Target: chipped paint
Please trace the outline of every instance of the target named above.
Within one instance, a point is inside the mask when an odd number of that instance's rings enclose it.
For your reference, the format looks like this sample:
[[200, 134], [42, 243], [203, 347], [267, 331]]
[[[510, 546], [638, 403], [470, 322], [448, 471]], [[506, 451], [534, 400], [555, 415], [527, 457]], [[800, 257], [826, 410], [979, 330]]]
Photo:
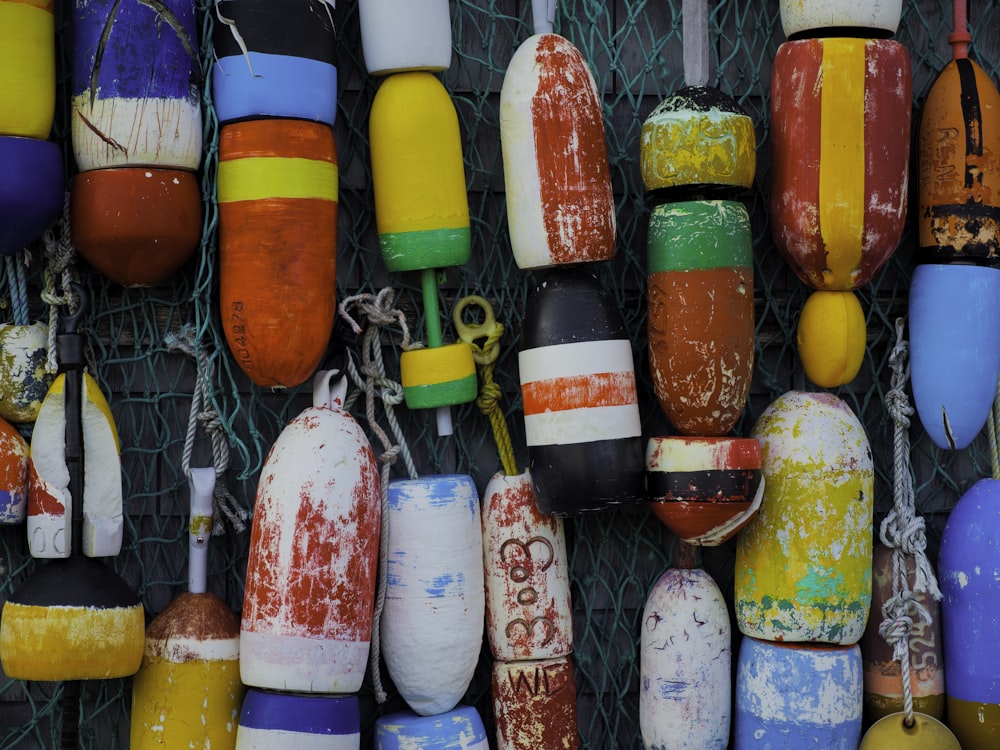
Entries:
[[575, 750], [579, 747], [576, 698], [573, 665], [569, 657], [536, 661], [494, 662], [492, 674], [492, 692], [498, 750]]

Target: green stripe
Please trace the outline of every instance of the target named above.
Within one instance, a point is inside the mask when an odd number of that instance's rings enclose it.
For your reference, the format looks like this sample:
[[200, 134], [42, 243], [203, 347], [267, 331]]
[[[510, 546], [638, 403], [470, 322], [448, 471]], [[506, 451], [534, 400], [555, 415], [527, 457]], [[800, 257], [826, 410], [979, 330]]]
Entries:
[[469, 260], [471, 249], [471, 229], [467, 226], [463, 227], [392, 233], [379, 233], [379, 239], [382, 257], [389, 272], [398, 272], [465, 265]]
[[404, 388], [404, 396], [407, 407], [411, 409], [424, 409], [455, 405], [474, 401], [478, 394], [477, 377], [474, 373], [456, 380]]
[[729, 267], [752, 267], [752, 242], [748, 213], [741, 202], [716, 200], [667, 203], [656, 206], [650, 216], [648, 238], [648, 272], [695, 270]]

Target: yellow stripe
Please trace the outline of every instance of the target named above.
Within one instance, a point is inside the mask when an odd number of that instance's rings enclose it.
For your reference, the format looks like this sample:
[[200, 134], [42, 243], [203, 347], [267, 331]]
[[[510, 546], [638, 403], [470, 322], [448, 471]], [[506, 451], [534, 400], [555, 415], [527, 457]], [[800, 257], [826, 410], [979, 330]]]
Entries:
[[864, 220], [865, 178], [865, 106], [866, 40], [845, 38], [825, 40], [823, 47], [823, 82], [821, 102], [821, 140], [819, 192], [820, 229], [827, 253], [827, 268], [833, 274], [823, 273], [829, 289], [852, 289], [851, 273], [860, 266]]
[[336, 165], [326, 161], [298, 158], [262, 157], [251, 157], [220, 162], [218, 181], [218, 202], [230, 202], [276, 198], [316, 198], [336, 201], [338, 193], [338, 171]]

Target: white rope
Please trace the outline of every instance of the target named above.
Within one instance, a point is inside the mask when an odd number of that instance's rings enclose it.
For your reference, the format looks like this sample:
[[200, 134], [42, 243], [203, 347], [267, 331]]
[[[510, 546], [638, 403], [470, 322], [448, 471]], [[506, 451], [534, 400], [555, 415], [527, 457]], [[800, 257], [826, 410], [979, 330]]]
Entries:
[[71, 240], [69, 212], [70, 204], [70, 195], [67, 191], [64, 196], [63, 214], [55, 224], [44, 232], [42, 238], [46, 263], [43, 272], [44, 284], [40, 294], [41, 298], [49, 307], [49, 314], [46, 371], [51, 374], [58, 372], [58, 364], [56, 338], [59, 327], [60, 307], [71, 314], [77, 309], [78, 301], [71, 285], [75, 282], [74, 267], [76, 252]]

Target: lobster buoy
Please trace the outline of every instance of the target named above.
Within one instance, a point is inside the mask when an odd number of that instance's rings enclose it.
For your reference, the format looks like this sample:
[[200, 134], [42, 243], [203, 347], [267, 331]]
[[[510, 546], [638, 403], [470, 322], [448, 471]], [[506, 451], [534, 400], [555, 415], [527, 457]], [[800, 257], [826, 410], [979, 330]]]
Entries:
[[38, 0], [32, 3], [19, 0], [0, 0], [0, 110], [0, 135], [48, 139], [54, 118], [56, 91], [55, 56], [55, 0]]
[[5, 353], [0, 365], [0, 417], [12, 423], [36, 422], [43, 399], [56, 376], [47, 369], [49, 327], [45, 322], [37, 321], [27, 325], [0, 324], [0, 349]]
[[609, 260], [614, 257], [616, 221], [600, 94], [590, 68], [578, 49], [566, 39], [554, 33], [540, 33], [525, 39], [512, 56], [501, 88], [499, 117], [510, 241], [517, 266], [524, 270], [568, 264]]
[[64, 201], [64, 173], [60, 146], [54, 142], [24, 137], [0, 136], [0, 162], [5, 166], [0, 172], [0, 255], [6, 256], [19, 252], [36, 239], [61, 215]]
[[481, 719], [475, 708], [463, 705], [438, 715], [424, 716], [408, 712], [399, 712], [380, 717], [375, 723], [375, 750], [407, 750], [414, 748], [429, 750], [489, 750], [489, 742]]
[[945, 686], [948, 723], [964, 750], [985, 750], [1000, 746], [1000, 676], [996, 670], [1000, 660], [1000, 643], [996, 637], [1000, 622], [1000, 480], [981, 479], [964, 493], [950, 514], [942, 536], [939, 555], [938, 576], [942, 593], [941, 610], [943, 629], [943, 645], [947, 674]]
[[911, 381], [915, 408], [924, 428], [935, 444], [942, 449], [959, 450], [969, 445], [980, 431], [988, 418], [995, 394], [1000, 366], [1000, 269], [956, 264], [923, 264], [914, 269], [909, 292], [909, 318], [911, 361]]
[[487, 634], [494, 659], [507, 662], [558, 658], [569, 655], [573, 649], [572, 610], [569, 581], [568, 557], [562, 519], [556, 516], [546, 516], [537, 510], [530, 473], [515, 475], [495, 474], [484, 491], [482, 509]]
[[735, 607], [738, 626], [744, 635], [775, 641], [800, 641], [852, 645], [862, 637], [870, 606], [874, 480], [873, 456], [865, 430], [848, 405], [832, 394], [789, 391], [772, 403], [757, 420], [750, 435], [761, 441], [764, 494], [760, 509], [738, 536], [735, 572]]
[[381, 651], [394, 684], [414, 712], [423, 715], [441, 714], [454, 708], [465, 693], [473, 677], [481, 649], [485, 610], [481, 515], [478, 494], [474, 481], [467, 475], [436, 475], [415, 479], [390, 481], [388, 492], [387, 586], [381, 621]]
[[359, 701], [356, 695], [318, 695], [274, 692], [250, 688], [244, 699], [236, 733], [235, 750], [356, 750], [361, 747], [360, 727], [361, 723]]
[[801, 750], [808, 747], [823, 748], [827, 750], [857, 750], [861, 739], [862, 721], [862, 668], [859, 646], [829, 646], [776, 643], [745, 637], [741, 643], [737, 665], [735, 708], [735, 750]]
[[729, 741], [731, 709], [731, 629], [728, 611], [722, 593], [710, 575], [702, 569], [670, 568], [660, 576], [648, 594], [643, 614], [640, 641], [639, 723], [644, 748], [725, 750]]
[[26, 518], [29, 456], [29, 445], [16, 429], [4, 420], [0, 419], [0, 524], [20, 524]]
[[760, 442], [754, 438], [707, 437], [703, 438], [675, 437], [653, 437], [648, 441], [646, 456], [647, 486], [651, 510], [675, 535], [688, 544], [717, 546], [735, 535], [750, 519], [757, 510], [763, 497]]
[[492, 693], [498, 750], [574, 750], [579, 747], [577, 724], [576, 692], [573, 665], [568, 656], [558, 658], [532, 661], [494, 662], [492, 674]]
[[230, 124], [222, 128], [219, 145], [218, 199], [219, 205], [220, 314], [227, 342], [240, 368], [258, 385], [268, 387], [296, 387], [310, 378], [324, 356], [335, 316], [336, 235], [338, 204], [338, 167], [333, 132], [327, 125], [291, 119], [269, 119]]
[[890, 36], [896, 32], [902, 13], [902, 0], [888, 0], [872, 4], [867, 0], [781, 0], [779, 8], [784, 33], [789, 38], [808, 33], [819, 36], [834, 34], [845, 37], [844, 30], [860, 30], [864, 36]]
[[[883, 606], [893, 595], [893, 549], [877, 543], [873, 551], [873, 586], [871, 608], [867, 626], [860, 642], [863, 661], [865, 723], [870, 724], [888, 715], [904, 711], [901, 665], [894, 658], [893, 649], [878, 631], [884, 619]], [[938, 719], [943, 719], [945, 706], [945, 665], [942, 659], [941, 627], [940, 608], [937, 601], [926, 592], [914, 592], [914, 601], [929, 613], [930, 621], [915, 616], [908, 637], [908, 651], [910, 662], [910, 680], [914, 711]], [[913, 591], [915, 580], [915, 563], [912, 555], [908, 554], [904, 557], [909, 590]]]
[[335, 123], [338, 81], [336, 64], [337, 50], [332, 4], [323, 0], [288, 3], [277, 0], [217, 0], [213, 41], [216, 56], [212, 71], [213, 103], [219, 122], [225, 124], [247, 119], [288, 118], [324, 123], [332, 128]]
[[353, 693], [361, 687], [368, 659], [379, 543], [380, 499], [378, 470], [372, 450], [360, 425], [342, 409], [347, 386], [344, 376], [331, 388], [330, 382], [337, 371], [321, 371], [314, 379], [313, 404], [286, 426], [268, 453], [257, 490], [248, 561], [240, 638], [240, 667], [243, 683], [256, 687], [302, 692]]
[[519, 368], [526, 437], [538, 508], [545, 514], [570, 515], [644, 500], [644, 459], [632, 347], [623, 322], [611, 296], [588, 271], [571, 268], [550, 271], [527, 301], [520, 343]]
[[450, 66], [452, 54], [452, 40], [450, 10], [447, 0], [432, 0], [418, 5], [406, 0], [360, 0], [358, 6], [363, 54], [366, 68], [370, 75], [385, 75], [416, 70], [443, 71]]

